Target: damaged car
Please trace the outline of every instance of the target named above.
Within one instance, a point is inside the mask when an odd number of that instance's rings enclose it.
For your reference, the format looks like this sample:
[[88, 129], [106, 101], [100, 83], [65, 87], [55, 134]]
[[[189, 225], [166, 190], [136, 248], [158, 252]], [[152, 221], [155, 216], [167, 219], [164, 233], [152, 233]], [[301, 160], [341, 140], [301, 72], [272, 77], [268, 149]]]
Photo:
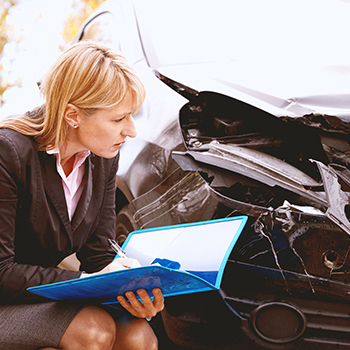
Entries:
[[[218, 1], [214, 4], [208, 1], [107, 0], [87, 19], [74, 40], [100, 40], [122, 52], [134, 67], [144, 83], [147, 93], [144, 105], [134, 118], [138, 136], [123, 145], [117, 177], [116, 208], [117, 212], [116, 239], [121, 244], [133, 230], [244, 215], [248, 216], [248, 222], [230, 256], [224, 274], [220, 291], [167, 298], [162, 320], [167, 335], [174, 344], [191, 349], [285, 349], [350, 349], [350, 205], [350, 50], [345, 44], [349, 26], [349, 4], [344, 1], [311, 1], [307, 4], [302, 1]], [[318, 25], [309, 21], [316, 16]]]

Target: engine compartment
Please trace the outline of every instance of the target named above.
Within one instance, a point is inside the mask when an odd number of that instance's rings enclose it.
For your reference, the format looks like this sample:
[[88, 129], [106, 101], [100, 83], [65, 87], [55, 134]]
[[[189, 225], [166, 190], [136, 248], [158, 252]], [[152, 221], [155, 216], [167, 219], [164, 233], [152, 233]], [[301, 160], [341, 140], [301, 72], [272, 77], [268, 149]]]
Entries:
[[[340, 129], [325, 130], [320, 122], [318, 127], [306, 125], [307, 115], [300, 119], [278, 118], [262, 110], [230, 97], [210, 92], [202, 92], [182, 108], [180, 115], [180, 121], [183, 139], [189, 152], [207, 152], [211, 142], [215, 141], [221, 145], [228, 145], [250, 149], [258, 151], [256, 159], [257, 164], [265, 154], [280, 160], [281, 169], [286, 163], [311, 177], [320, 186], [314, 186], [313, 191], [323, 191], [321, 175], [313, 159], [331, 166], [342, 175], [341, 186], [343, 191], [350, 191], [349, 182], [350, 145], [348, 136]], [[274, 186], [236, 172], [223, 168], [219, 169], [205, 162], [199, 162], [200, 166], [197, 170], [212, 187], [224, 195], [240, 201], [259, 206], [276, 208], [282, 205], [285, 200], [298, 205], [313, 205], [321, 209], [325, 207], [309, 200], [307, 195], [303, 196], [280, 186], [277, 180]], [[315, 121], [315, 116], [310, 115], [310, 119]], [[306, 184], [305, 191], [310, 190]], [[285, 174], [289, 177], [293, 174]]]

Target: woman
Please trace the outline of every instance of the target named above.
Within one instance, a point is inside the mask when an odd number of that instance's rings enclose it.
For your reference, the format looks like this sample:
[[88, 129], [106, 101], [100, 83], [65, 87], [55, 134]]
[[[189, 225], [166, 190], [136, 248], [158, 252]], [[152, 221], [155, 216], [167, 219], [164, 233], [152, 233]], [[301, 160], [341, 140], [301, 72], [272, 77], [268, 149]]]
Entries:
[[[123, 57], [99, 43], [83, 42], [73, 46], [61, 55], [46, 75], [40, 88], [46, 100], [43, 106], [19, 118], [3, 120], [0, 125], [0, 348], [8, 350], [61, 349], [69, 350], [82, 349], [157, 349], [157, 338], [144, 318], [151, 317], [163, 309], [163, 296], [159, 289], [153, 289], [153, 302], [144, 289], [138, 291], [142, 304], [131, 291], [117, 299], [127, 311], [122, 315], [99, 306], [67, 301], [52, 302], [35, 296], [26, 290], [30, 286], [56, 282], [136, 266], [138, 262], [132, 259], [114, 259], [115, 253], [108, 247], [108, 239], [113, 238], [115, 231], [115, 176], [118, 165], [118, 152], [127, 138], [136, 136], [132, 115], [139, 110], [144, 98], [144, 89], [142, 83]], [[55, 267], [67, 256], [75, 252], [81, 263], [80, 271], [68, 271]]]

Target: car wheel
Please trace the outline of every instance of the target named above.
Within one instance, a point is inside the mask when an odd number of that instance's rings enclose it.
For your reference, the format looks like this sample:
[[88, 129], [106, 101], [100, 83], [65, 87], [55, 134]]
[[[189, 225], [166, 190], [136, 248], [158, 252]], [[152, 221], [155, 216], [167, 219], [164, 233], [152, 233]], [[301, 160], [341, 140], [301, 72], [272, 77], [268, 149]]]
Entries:
[[132, 212], [126, 207], [128, 206], [124, 206], [119, 212], [116, 217], [116, 237], [115, 239], [117, 243], [121, 246], [123, 244], [130, 232], [140, 229], [139, 228], [134, 218]]

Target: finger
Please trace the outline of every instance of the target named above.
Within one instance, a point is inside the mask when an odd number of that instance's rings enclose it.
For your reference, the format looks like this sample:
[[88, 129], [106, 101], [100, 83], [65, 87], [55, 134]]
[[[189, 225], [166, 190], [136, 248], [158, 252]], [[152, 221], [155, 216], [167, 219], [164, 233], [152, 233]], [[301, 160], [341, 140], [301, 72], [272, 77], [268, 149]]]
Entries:
[[[147, 316], [148, 315], [144, 312], [142, 312], [142, 306], [139, 302], [139, 308], [137, 309], [134, 308], [133, 305], [122, 296], [118, 296], [117, 299], [124, 308], [132, 315], [138, 318], [146, 318]], [[132, 296], [130, 296], [128, 297], [132, 298]]]
[[129, 303], [123, 296], [119, 295], [118, 297], [117, 295], [117, 299], [121, 305], [122, 306], [129, 312], [133, 315], [134, 315], [133, 313], [133, 309]]
[[156, 288], [152, 291], [154, 296], [154, 301], [152, 301], [152, 299], [149, 295], [146, 290], [142, 289], [137, 290], [137, 293], [140, 297], [143, 303], [144, 308], [144, 312], [147, 312], [147, 316], [148, 315], [152, 317], [154, 316], [164, 308], [164, 298], [162, 293], [160, 289]]
[[127, 292], [126, 295], [129, 300], [129, 301], [131, 308], [129, 311], [131, 313], [135, 316], [139, 318], [153, 317], [158, 313], [156, 312], [153, 306], [152, 301], [148, 294], [145, 290], [141, 290], [141, 293], [143, 300], [140, 301], [133, 292]]
[[111, 270], [120, 270], [125, 269], [127, 268], [122, 261], [125, 259], [120, 258], [116, 258], [118, 259], [113, 260], [111, 264], [110, 265]]
[[155, 309], [159, 312], [164, 309], [164, 297], [161, 290], [158, 288], [156, 288], [152, 290], [153, 296], [154, 294], [154, 299], [153, 304]]
[[118, 261], [122, 259], [116, 259], [114, 260], [100, 271], [99, 270], [98, 274], [121, 270], [125, 269], [125, 268], [122, 264], [118, 263], [120, 262]]
[[141, 265], [138, 260], [131, 258], [122, 258], [120, 262], [121, 264], [127, 268], [138, 267], [142, 266]]
[[138, 288], [137, 293], [141, 299], [144, 306], [147, 307], [153, 306], [153, 303], [151, 298], [145, 289], [139, 289]]
[[126, 297], [127, 297], [132, 308], [138, 313], [142, 312], [142, 311], [144, 307], [141, 301], [137, 299], [136, 295], [132, 292], [130, 291], [125, 293]]
[[162, 293], [160, 289], [155, 287], [152, 291], [154, 298], [153, 302], [152, 299], [149, 295], [146, 290], [142, 289], [137, 290], [137, 294], [138, 294], [142, 301], [142, 302], [146, 307], [151, 306], [155, 307], [158, 311], [158, 309], [163, 309], [164, 305], [164, 298]]

